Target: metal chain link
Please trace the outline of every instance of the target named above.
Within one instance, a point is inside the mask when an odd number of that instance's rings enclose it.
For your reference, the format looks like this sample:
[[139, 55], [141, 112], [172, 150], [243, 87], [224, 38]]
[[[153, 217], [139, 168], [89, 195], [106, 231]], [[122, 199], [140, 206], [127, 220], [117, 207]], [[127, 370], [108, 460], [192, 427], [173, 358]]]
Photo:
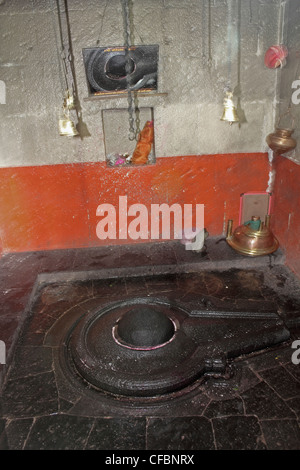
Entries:
[[137, 92], [134, 92], [134, 96], [135, 114], [135, 123], [136, 127], [135, 132], [135, 138], [137, 141], [140, 133], [140, 112], [139, 108]]
[[[138, 101], [137, 94], [136, 92], [132, 93], [131, 88], [131, 84], [130, 57], [129, 53], [130, 45], [130, 21], [132, 21], [132, 12], [130, 11], [129, 2], [131, 0], [121, 0], [123, 17], [124, 33], [125, 59], [126, 63], [125, 64], [127, 87], [128, 92], [127, 99], [128, 103], [129, 125], [129, 129], [128, 138], [130, 141], [137, 140], [138, 136], [140, 132], [140, 125]], [[134, 127], [134, 113], [135, 111], [136, 123], [136, 130]]]
[[56, 5], [58, 17], [59, 34], [60, 40], [60, 56], [62, 65], [62, 69], [63, 77], [65, 84], [65, 89], [69, 89], [68, 69], [67, 62], [67, 58], [65, 49], [64, 38], [64, 34], [63, 30], [61, 12], [60, 1], [56, 0]]

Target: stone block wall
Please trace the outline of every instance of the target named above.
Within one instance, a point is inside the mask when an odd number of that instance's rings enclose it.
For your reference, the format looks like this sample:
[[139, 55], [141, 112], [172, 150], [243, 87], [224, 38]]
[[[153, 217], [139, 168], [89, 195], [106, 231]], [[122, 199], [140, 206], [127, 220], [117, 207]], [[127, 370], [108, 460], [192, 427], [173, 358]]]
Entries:
[[[159, 44], [159, 91], [167, 95], [139, 98], [139, 106], [153, 108], [155, 124], [155, 148], [157, 157], [240, 152], [266, 152], [265, 137], [273, 128], [279, 71], [267, 69], [264, 65], [264, 53], [269, 46], [277, 42], [280, 18], [279, 2], [271, 0], [133, 0], [134, 44]], [[87, 101], [88, 92], [81, 50], [86, 47], [123, 45], [124, 39], [121, 0], [68, 0], [68, 8], [76, 77], [80, 105], [88, 136], [70, 139], [59, 136], [58, 121], [63, 99], [62, 79], [59, 72], [60, 65], [58, 19], [55, 0], [3, 0], [0, 5], [0, 79], [6, 83], [6, 104], [1, 104], [0, 163], [2, 167], [103, 161], [105, 157], [105, 139], [102, 120], [102, 109], [127, 109], [127, 97]], [[235, 94], [241, 122], [230, 127], [220, 120], [223, 110], [224, 89], [230, 82]], [[230, 30], [227, 22], [231, 11]], [[228, 65], [229, 55], [231, 59], [230, 72]]]

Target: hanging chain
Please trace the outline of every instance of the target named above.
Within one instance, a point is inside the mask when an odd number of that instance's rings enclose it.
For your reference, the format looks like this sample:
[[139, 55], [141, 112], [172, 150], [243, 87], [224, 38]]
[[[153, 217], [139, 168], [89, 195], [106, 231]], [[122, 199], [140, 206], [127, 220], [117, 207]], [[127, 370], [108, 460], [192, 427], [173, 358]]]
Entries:
[[210, 69], [212, 65], [213, 59], [212, 61], [211, 43], [211, 4], [211, 0], [208, 0], [208, 68]]
[[[129, 125], [129, 129], [128, 138], [130, 141], [137, 140], [138, 136], [140, 132], [140, 126], [139, 111], [137, 93], [131, 91], [131, 82], [130, 57], [129, 53], [131, 42], [131, 37], [130, 23], [132, 20], [132, 12], [129, 6], [130, 0], [121, 0], [123, 16], [124, 32], [125, 59], [125, 66], [127, 86], [128, 93], [127, 96], [128, 103]], [[134, 111], [136, 116], [135, 122], [136, 128], [134, 128]]]
[[212, 57], [211, 46], [211, 0], [202, 0], [202, 15], [201, 13], [202, 19], [202, 59], [203, 65], [211, 69], [213, 61]]
[[202, 62], [205, 67], [206, 65], [206, 44], [205, 40], [206, 22], [206, 15], [205, 4], [205, 0], [202, 0], [202, 12], [201, 10], [202, 25], [201, 30], [202, 28]]
[[134, 98], [135, 114], [135, 123], [136, 127], [135, 132], [135, 139], [138, 140], [138, 137], [140, 133], [140, 113], [138, 99], [137, 93], [135, 90], [134, 94]]
[[[59, 28], [59, 32], [58, 34], [57, 27], [57, 19], [55, 13], [56, 15], [56, 11], [60, 20], [59, 12], [58, 11], [57, 0], [52, 0], [53, 2], [52, 14], [53, 28], [55, 39], [57, 56], [58, 60], [58, 66], [59, 76], [61, 87], [61, 91], [63, 95], [68, 85], [66, 81], [65, 70], [63, 70], [62, 63], [63, 62], [62, 55], [62, 48], [61, 44], [62, 44], [60, 27]], [[60, 37], [58, 39], [58, 35], [59, 33]], [[59, 26], [60, 26], [60, 22], [59, 21]]]
[[63, 74], [65, 83], [66, 89], [69, 89], [68, 70], [67, 63], [67, 59], [65, 49], [64, 40], [64, 36], [62, 24], [61, 11], [60, 4], [59, 0], [56, 0], [57, 11], [58, 15], [59, 34], [60, 40], [60, 48], [61, 46], [60, 53], [60, 58], [61, 58]]
[[[68, 28], [69, 20], [68, 15], [67, 4], [66, 0], [64, 0], [64, 7], [61, 11], [60, 0], [56, 0], [57, 11], [58, 17], [60, 44], [60, 57], [61, 59], [63, 76], [65, 84], [65, 97], [68, 101], [69, 108], [72, 108], [77, 100], [77, 93], [75, 83], [75, 76], [74, 63], [72, 51], [71, 46], [71, 40], [70, 33]], [[62, 11], [66, 17], [67, 30], [64, 31], [62, 17]], [[65, 35], [67, 35], [68, 41], [68, 48], [65, 44]]]

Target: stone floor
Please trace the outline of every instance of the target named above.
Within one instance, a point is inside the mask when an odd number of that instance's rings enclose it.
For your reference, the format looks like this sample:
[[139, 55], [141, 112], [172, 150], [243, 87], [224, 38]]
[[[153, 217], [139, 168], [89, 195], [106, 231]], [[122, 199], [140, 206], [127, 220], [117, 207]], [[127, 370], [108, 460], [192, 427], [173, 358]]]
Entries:
[[[299, 414], [300, 410], [300, 364], [295, 364], [292, 359], [297, 351], [292, 348], [293, 341], [300, 340], [300, 283], [284, 264], [284, 257], [280, 250], [273, 255], [257, 258], [243, 257], [232, 251], [223, 239], [208, 238], [204, 252], [198, 254], [184, 250], [180, 243], [167, 243], [14, 254], [4, 255], [0, 261], [0, 339], [6, 343], [6, 365], [0, 365], [1, 396], [0, 401], [0, 449], [96, 449], [105, 451], [138, 450], [158, 451], [237, 450], [300, 450]], [[267, 319], [269, 312], [276, 312], [280, 325], [289, 330], [290, 338], [249, 354], [235, 355], [227, 360], [226, 371], [204, 374], [180, 391], [156, 397], [134, 399], [98, 392], [78, 382], [61, 367], [60, 344], [65, 321], [70, 321], [78, 311], [84, 312], [87, 305], [93, 306], [100, 297], [107, 302], [132, 295], [155, 296], [189, 302], [195, 309], [195, 303], [206, 311], [257, 312]], [[253, 324], [260, 324], [261, 318], [253, 316]]]

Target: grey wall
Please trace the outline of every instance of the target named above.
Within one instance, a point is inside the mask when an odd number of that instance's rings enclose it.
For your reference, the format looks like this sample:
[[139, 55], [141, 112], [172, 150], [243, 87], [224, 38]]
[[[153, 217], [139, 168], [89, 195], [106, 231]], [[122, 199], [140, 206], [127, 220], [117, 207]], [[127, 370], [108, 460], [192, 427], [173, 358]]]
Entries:
[[[156, 157], [183, 155], [267, 151], [265, 136], [273, 130], [279, 97], [279, 86], [283, 97], [285, 86], [281, 78], [282, 70], [269, 70], [264, 65], [264, 54], [268, 47], [278, 43], [282, 30], [282, 7], [289, 1], [265, 0], [133, 0], [135, 44], [159, 44], [160, 51], [159, 72], [159, 91], [168, 95], [140, 98], [139, 106], [154, 108]], [[124, 109], [127, 105], [126, 98], [98, 100], [86, 100], [88, 95], [82, 56], [83, 47], [122, 45], [124, 40], [120, 0], [68, 0], [76, 74], [82, 117], [90, 136], [82, 138], [66, 138], [58, 135], [58, 118], [63, 99], [57, 51], [58, 33], [55, 0], [0, 0], [0, 79], [6, 83], [6, 104], [0, 104], [1, 121], [0, 138], [0, 166], [37, 165], [97, 161], [105, 160], [102, 109]], [[231, 84], [235, 91], [235, 101], [238, 105], [241, 123], [232, 126], [220, 121], [223, 108], [224, 89], [228, 83], [227, 13], [231, 4], [233, 21], [231, 39]], [[289, 42], [296, 49], [294, 34], [298, 26], [294, 24], [289, 33]], [[294, 10], [298, 2], [292, 0]]]

